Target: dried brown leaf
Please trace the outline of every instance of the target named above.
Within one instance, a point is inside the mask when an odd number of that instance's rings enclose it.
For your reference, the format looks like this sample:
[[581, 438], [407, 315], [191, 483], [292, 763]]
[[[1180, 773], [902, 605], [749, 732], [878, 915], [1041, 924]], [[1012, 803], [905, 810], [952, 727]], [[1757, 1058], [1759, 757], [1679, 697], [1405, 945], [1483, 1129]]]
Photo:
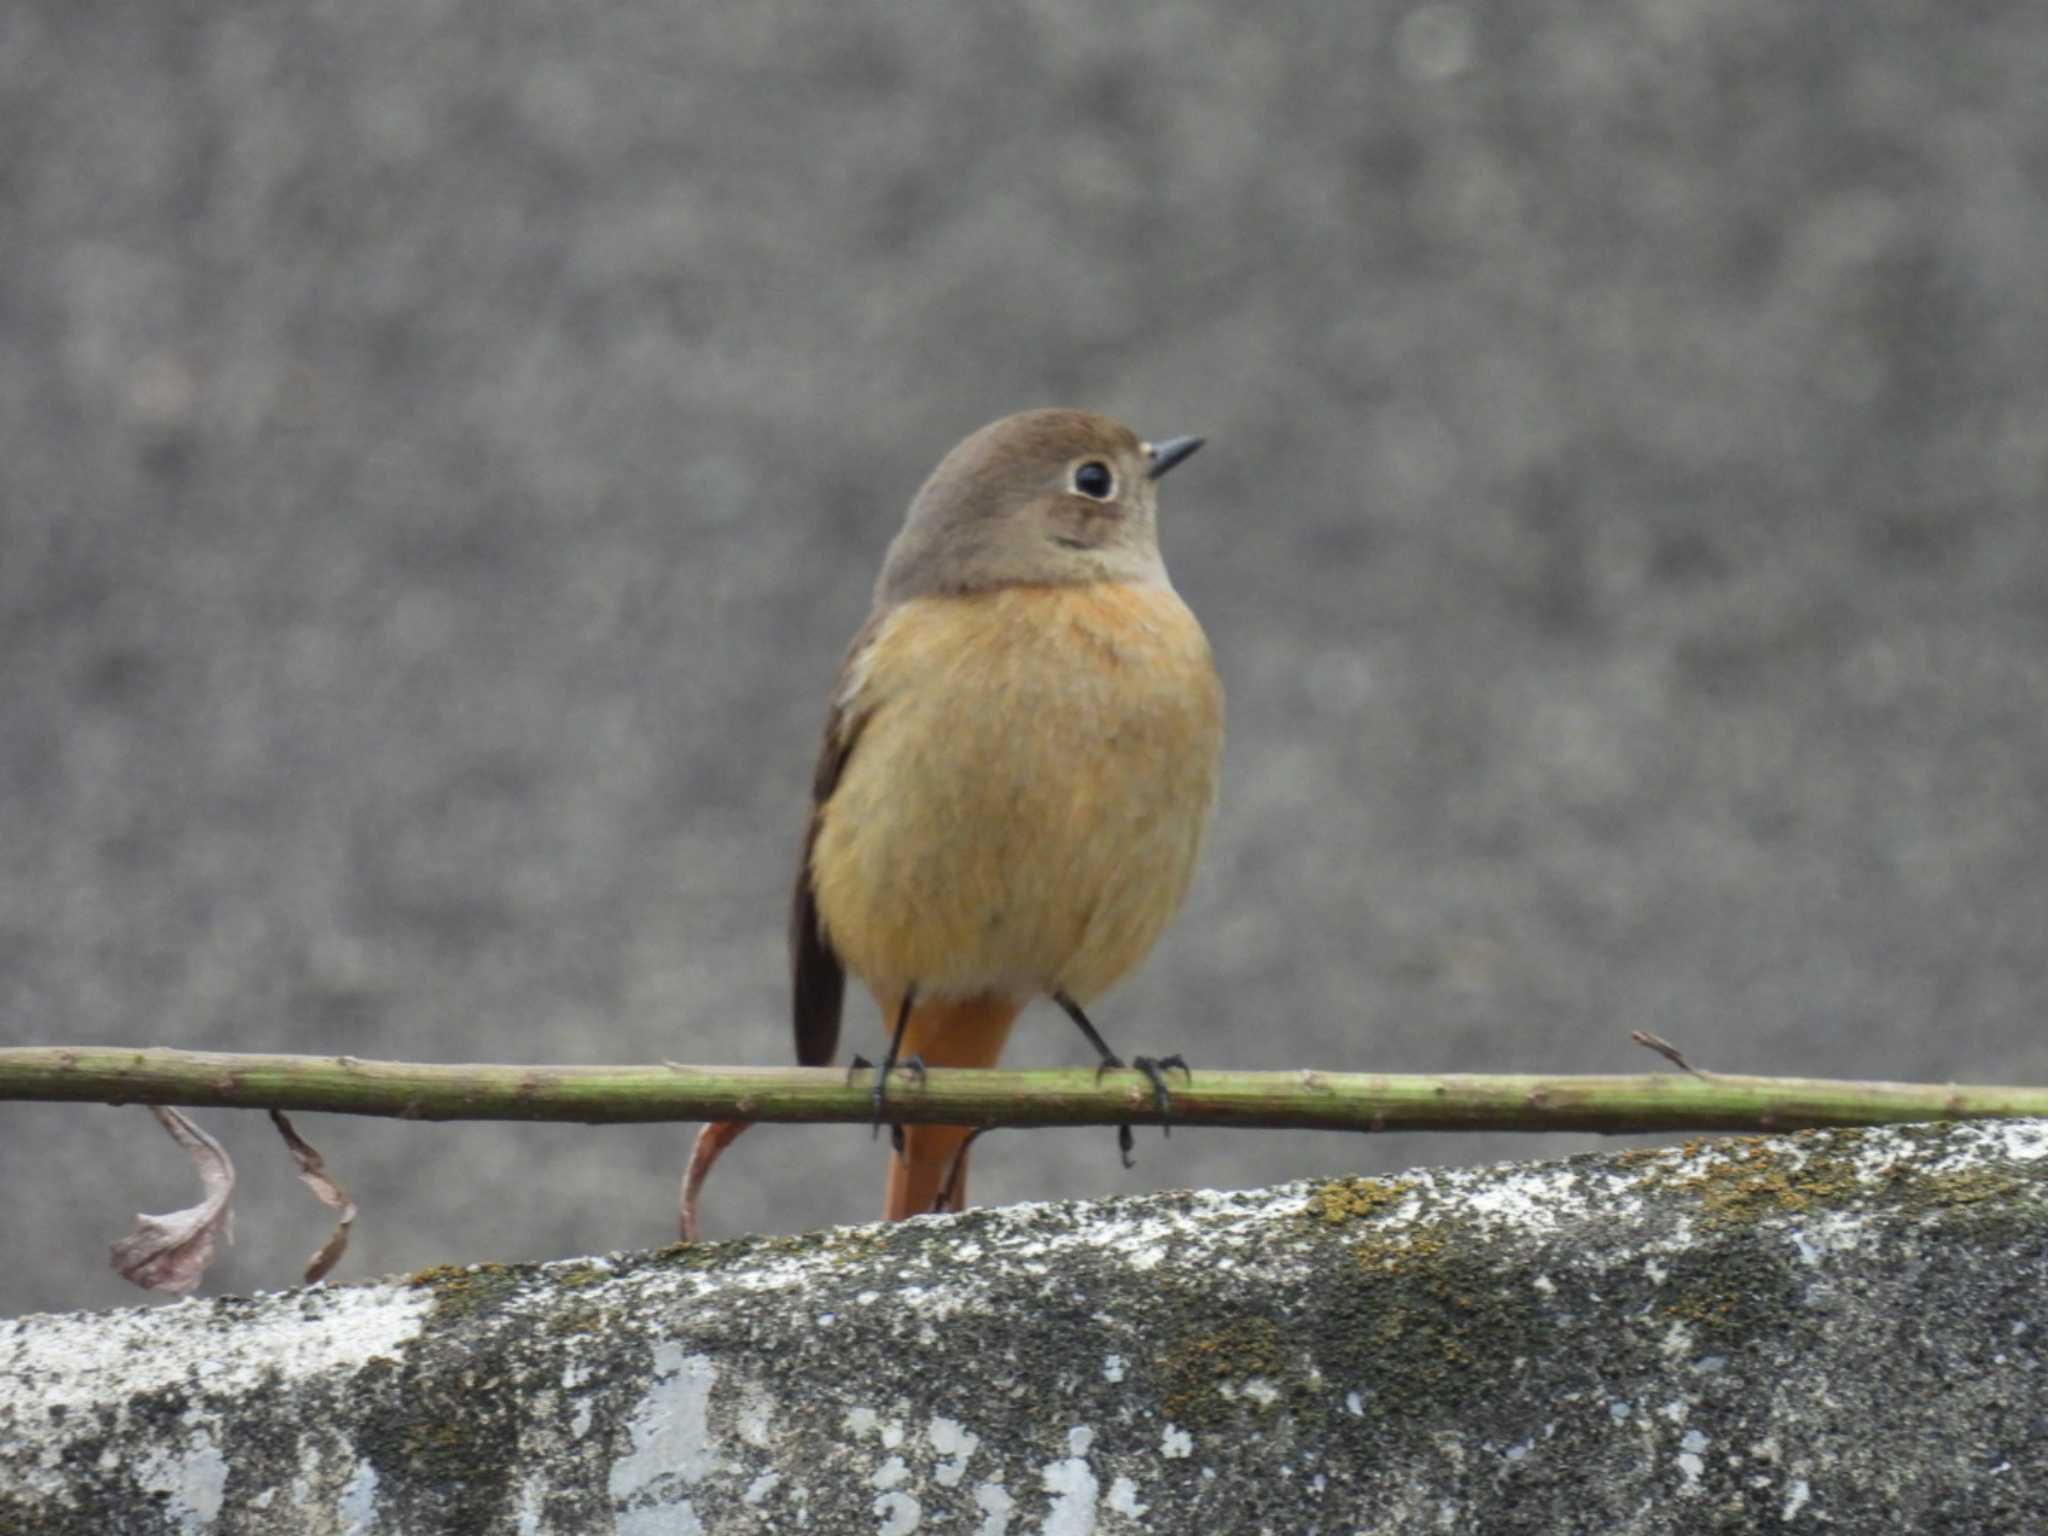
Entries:
[[697, 1206], [702, 1187], [723, 1150], [750, 1128], [752, 1121], [707, 1122], [701, 1129], [693, 1145], [692, 1155], [682, 1185], [680, 1197], [680, 1232], [683, 1242], [699, 1241]]
[[111, 1246], [110, 1262], [126, 1279], [143, 1288], [185, 1295], [196, 1287], [212, 1259], [217, 1241], [232, 1242], [232, 1214], [229, 1203], [235, 1186], [235, 1168], [222, 1146], [176, 1109], [152, 1105], [152, 1112], [173, 1140], [188, 1153], [206, 1196], [198, 1205], [163, 1215], [138, 1214], [134, 1231]]
[[326, 1243], [310, 1257], [302, 1278], [308, 1285], [322, 1279], [345, 1254], [357, 1208], [353, 1200], [328, 1171], [319, 1152], [301, 1138], [283, 1111], [273, 1109], [268, 1112], [299, 1168], [298, 1177], [324, 1206], [338, 1213], [336, 1226]]

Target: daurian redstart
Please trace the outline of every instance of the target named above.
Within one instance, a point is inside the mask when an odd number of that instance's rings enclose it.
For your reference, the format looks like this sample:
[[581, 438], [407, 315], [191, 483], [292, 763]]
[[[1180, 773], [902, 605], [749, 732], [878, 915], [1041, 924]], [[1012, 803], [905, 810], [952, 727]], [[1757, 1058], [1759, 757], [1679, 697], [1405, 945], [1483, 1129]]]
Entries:
[[[1214, 802], [1222, 737], [1223, 697], [1203, 631], [1170, 582], [1156, 539], [1157, 481], [1201, 445], [1188, 436], [1149, 444], [1121, 423], [1085, 411], [1047, 408], [1010, 416], [976, 431], [947, 454], [914, 497], [833, 691], [791, 910], [796, 1057], [807, 1066], [834, 1060], [848, 972], [868, 986], [893, 1034], [876, 1086], [877, 1103], [898, 1060], [945, 1067], [992, 1067], [1021, 1008], [1038, 995], [1057, 1000], [1110, 1065], [1118, 1065], [1082, 1009], [1144, 960], [1186, 897]], [[966, 1127], [906, 1125], [893, 1152], [884, 1214], [891, 1220], [963, 1203]], [[737, 1130], [707, 1127], [711, 1155]]]

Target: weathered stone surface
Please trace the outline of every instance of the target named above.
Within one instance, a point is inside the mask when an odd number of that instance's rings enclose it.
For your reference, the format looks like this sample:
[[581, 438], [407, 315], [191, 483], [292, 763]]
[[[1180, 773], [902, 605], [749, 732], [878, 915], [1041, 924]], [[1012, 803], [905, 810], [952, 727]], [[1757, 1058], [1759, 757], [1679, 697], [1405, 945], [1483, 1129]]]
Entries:
[[28, 1317], [0, 1326], [0, 1530], [46, 1532], [556, 1532], [931, 1531], [2024, 1531], [2048, 1525], [2048, 1123], [1742, 1140], [1501, 1168], [969, 1213], [966, 1217], [529, 1267], [434, 1271], [387, 1283], [111, 1314]]

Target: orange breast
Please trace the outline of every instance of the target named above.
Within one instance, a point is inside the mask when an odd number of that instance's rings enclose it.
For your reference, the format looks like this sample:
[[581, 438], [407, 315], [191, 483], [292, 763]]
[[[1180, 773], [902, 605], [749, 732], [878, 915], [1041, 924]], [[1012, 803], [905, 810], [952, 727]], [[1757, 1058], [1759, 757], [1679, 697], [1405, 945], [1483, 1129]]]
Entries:
[[821, 920], [835, 951], [880, 996], [913, 984], [929, 996], [1030, 995], [1062, 989], [1083, 1003], [1139, 964], [1179, 907], [1192, 877], [1214, 797], [1222, 728], [1222, 695], [1199, 624], [1170, 587], [1103, 585], [1010, 588], [971, 596], [915, 599], [892, 612], [849, 668], [843, 705], [862, 722], [858, 742], [823, 813], [811, 863]]

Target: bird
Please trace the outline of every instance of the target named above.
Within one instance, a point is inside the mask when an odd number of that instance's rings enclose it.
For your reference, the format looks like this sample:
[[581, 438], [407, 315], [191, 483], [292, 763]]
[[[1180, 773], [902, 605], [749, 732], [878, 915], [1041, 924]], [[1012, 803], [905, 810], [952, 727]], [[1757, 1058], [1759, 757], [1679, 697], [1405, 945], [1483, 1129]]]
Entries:
[[[865, 984], [889, 1034], [873, 1090], [879, 1124], [892, 1068], [993, 1067], [1024, 1007], [1050, 997], [1086, 1036], [1106, 1069], [1122, 1066], [1084, 1010], [1146, 958], [1187, 897], [1216, 801], [1223, 734], [1223, 692], [1204, 631], [1169, 579], [1156, 532], [1158, 481], [1203, 445], [1197, 436], [1147, 442], [1128, 426], [1092, 411], [1054, 407], [1012, 414], [974, 431], [947, 453], [918, 490], [880, 568], [869, 615], [850, 644], [831, 696], [791, 900], [789, 940], [795, 1053], [800, 1065], [825, 1066], [836, 1059], [848, 975]], [[919, 1124], [893, 1128], [884, 1219], [963, 1207], [969, 1127]], [[704, 1128], [683, 1201], [685, 1236], [693, 1236], [695, 1193], [718, 1150], [739, 1133], [729, 1121]], [[1135, 1058], [1167, 1107], [1163, 1069], [1183, 1062]]]

